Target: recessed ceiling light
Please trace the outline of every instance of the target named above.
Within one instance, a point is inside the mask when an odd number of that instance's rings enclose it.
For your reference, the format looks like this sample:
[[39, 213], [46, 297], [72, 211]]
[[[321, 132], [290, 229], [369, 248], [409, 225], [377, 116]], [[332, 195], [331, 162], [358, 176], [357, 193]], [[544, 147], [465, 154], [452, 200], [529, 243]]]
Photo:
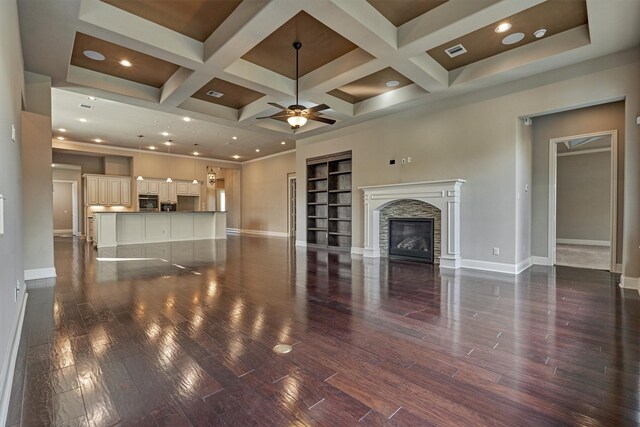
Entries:
[[60, 140], [64, 140], [65, 138], [61, 136], [58, 136], [57, 139]]
[[241, 157], [239, 155], [238, 155], [231, 156], [235, 159], [239, 159]]
[[237, 136], [232, 136], [233, 141], [234, 140], [237, 140], [238, 139]]
[[161, 135], [167, 137], [165, 136], [169, 136], [169, 133], [165, 131], [166, 132], [162, 132]]
[[103, 142], [100, 138], [96, 138], [93, 140], [97, 143], [99, 143]]
[[188, 122], [190, 122], [192, 119], [190, 117], [186, 116], [184, 118], [183, 116], [183, 121]]
[[391, 81], [387, 81], [386, 84], [387, 87], [395, 87], [399, 85], [399, 81], [395, 80], [389, 80]]
[[125, 59], [119, 61], [120, 65], [127, 67], [131, 67], [132, 65], [133, 64], [129, 61]]
[[59, 128], [58, 131], [62, 132], [66, 132], [68, 131], [64, 128]]
[[286, 143], [287, 142], [283, 141], [282, 140], [281, 145], [285, 145]]
[[512, 26], [511, 24], [507, 22], [503, 22], [496, 27], [495, 30], [496, 33], [502, 33], [508, 31]]
[[518, 32], [517, 33], [513, 33], [503, 38], [502, 43], [502, 44], [506, 45], [510, 45], [515, 44], [523, 40], [525, 36], [524, 33]]
[[537, 38], [539, 38], [543, 37], [546, 33], [547, 30], [544, 28], [540, 28], [542, 29], [539, 29], [534, 32], [534, 36]]
[[259, 152], [260, 152], [260, 149], [257, 149], [254, 151]]
[[97, 100], [97, 98], [93, 96], [89, 96], [88, 99], [93, 101]]
[[155, 150], [157, 148], [154, 146], [149, 146], [150, 151], [151, 150]]
[[85, 50], [83, 53], [85, 56], [93, 60], [100, 61], [101, 61], [105, 60], [105, 56], [102, 54], [98, 52], [91, 50]]
[[195, 151], [193, 153], [194, 156], [198, 156], [201, 154], [199, 152]]
[[79, 118], [78, 120], [83, 123], [86, 123], [87, 121], [87, 119], [83, 118]]

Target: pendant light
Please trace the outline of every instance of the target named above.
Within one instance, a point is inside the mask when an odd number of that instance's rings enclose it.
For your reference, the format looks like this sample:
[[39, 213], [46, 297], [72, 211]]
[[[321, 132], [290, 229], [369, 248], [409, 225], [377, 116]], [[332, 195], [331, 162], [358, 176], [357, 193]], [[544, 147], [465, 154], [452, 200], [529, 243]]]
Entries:
[[209, 185], [209, 186], [213, 186], [215, 184], [216, 180], [216, 174], [213, 167], [207, 166], [207, 181]]
[[[139, 140], [139, 153], [141, 153], [141, 139], [145, 136], [141, 134], [137, 135], [137, 136]], [[143, 175], [139, 175], [136, 179], [138, 181], [142, 181], [145, 179], [141, 176]]]
[[198, 156], [198, 152], [197, 150], [198, 144], [194, 144], [194, 178], [192, 182], [192, 184], [199, 184], [199, 183], [196, 178], [196, 156]]
[[173, 140], [168, 140], [166, 144], [168, 147], [167, 151], [168, 167], [168, 177], [166, 180], [167, 183], [171, 183], [173, 182], [170, 176], [171, 175], [171, 171], [170, 167], [171, 167], [170, 153], [170, 149], [172, 141]]

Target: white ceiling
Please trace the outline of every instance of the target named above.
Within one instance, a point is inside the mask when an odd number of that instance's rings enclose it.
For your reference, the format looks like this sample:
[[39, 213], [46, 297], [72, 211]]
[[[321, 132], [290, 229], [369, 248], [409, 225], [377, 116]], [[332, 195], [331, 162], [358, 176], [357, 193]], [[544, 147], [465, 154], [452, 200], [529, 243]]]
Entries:
[[[204, 44], [96, 0], [19, 0], [20, 24], [26, 70], [53, 77], [53, 126], [69, 128], [69, 137], [83, 142], [102, 137], [106, 144], [137, 147], [136, 134], [146, 134], [145, 143], [163, 141], [158, 132], [167, 129], [186, 154], [195, 142], [207, 148], [207, 157], [226, 159], [237, 153], [245, 160], [291, 149], [294, 140], [322, 133], [410, 108], [497, 85], [637, 46], [640, 41], [640, 0], [587, 0], [589, 29], [580, 27], [448, 72], [424, 52], [430, 49], [540, 3], [543, 0], [452, 0], [426, 14], [396, 28], [364, 0], [245, 0]], [[302, 104], [326, 103], [332, 107], [324, 114], [339, 121], [334, 127], [311, 122], [294, 135], [285, 123], [255, 118], [278, 111], [266, 104], [269, 100], [285, 105], [293, 104], [294, 81], [243, 60], [241, 56], [302, 10], [354, 43], [360, 48], [304, 76], [300, 81]], [[160, 90], [69, 65], [76, 30], [168, 61], [194, 71], [179, 70]], [[331, 96], [326, 92], [390, 66], [412, 80], [414, 84], [353, 105]], [[192, 94], [215, 76], [268, 95], [238, 111], [191, 98]], [[88, 113], [78, 108], [79, 103], [87, 101], [87, 95], [98, 96], [94, 109]], [[232, 135], [238, 136], [238, 146], [227, 145]], [[75, 119], [85, 115], [91, 121], [82, 125]], [[187, 124], [180, 120], [186, 114], [195, 120]], [[286, 138], [287, 146], [278, 145]]]

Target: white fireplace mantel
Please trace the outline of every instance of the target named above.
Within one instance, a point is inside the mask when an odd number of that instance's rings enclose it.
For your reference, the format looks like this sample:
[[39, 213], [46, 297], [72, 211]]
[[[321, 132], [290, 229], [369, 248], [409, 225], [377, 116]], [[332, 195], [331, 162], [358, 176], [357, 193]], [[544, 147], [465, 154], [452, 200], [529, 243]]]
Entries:
[[359, 187], [364, 193], [364, 257], [380, 258], [380, 210], [389, 203], [404, 199], [417, 200], [427, 203], [441, 210], [441, 246], [440, 267], [456, 269], [460, 267], [461, 260], [460, 253], [460, 187], [467, 181], [460, 179], [407, 183]]

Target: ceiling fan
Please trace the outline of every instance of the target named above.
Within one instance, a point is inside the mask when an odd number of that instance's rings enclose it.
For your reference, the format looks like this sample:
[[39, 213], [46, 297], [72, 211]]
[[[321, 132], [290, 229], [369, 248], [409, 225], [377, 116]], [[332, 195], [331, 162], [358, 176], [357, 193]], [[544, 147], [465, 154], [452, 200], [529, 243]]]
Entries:
[[302, 46], [301, 42], [297, 41], [292, 44], [296, 51], [296, 101], [294, 105], [290, 105], [288, 108], [272, 102], [268, 102], [268, 104], [283, 110], [270, 116], [260, 117], [256, 119], [274, 119], [288, 122], [292, 129], [298, 129], [305, 124], [308, 120], [312, 120], [332, 125], [337, 121], [324, 117], [318, 114], [319, 112], [330, 108], [327, 104], [322, 104], [309, 108], [299, 104], [298, 97], [298, 81], [299, 51]]

